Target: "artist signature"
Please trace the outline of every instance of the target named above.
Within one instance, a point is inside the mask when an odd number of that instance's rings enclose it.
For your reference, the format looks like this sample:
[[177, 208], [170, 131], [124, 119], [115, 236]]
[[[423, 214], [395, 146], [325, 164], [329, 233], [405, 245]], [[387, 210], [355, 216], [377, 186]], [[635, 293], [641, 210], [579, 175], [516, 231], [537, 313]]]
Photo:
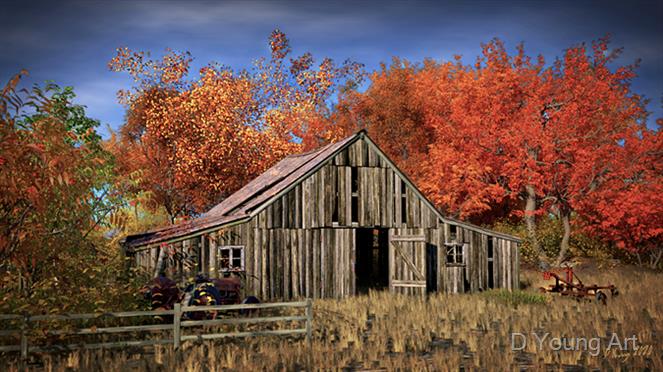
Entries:
[[627, 361], [631, 358], [640, 357], [647, 357], [652, 355], [653, 349], [653, 345], [639, 345], [636, 349], [632, 350], [626, 350], [610, 349], [606, 351], [605, 356], [607, 358], [615, 359], [619, 359], [623, 361]]

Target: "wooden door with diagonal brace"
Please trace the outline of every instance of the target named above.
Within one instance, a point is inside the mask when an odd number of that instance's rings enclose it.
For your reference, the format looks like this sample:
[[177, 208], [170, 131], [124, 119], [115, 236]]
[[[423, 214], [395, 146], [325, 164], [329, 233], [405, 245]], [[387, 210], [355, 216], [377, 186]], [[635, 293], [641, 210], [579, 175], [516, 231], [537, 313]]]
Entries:
[[410, 294], [419, 294], [424, 295], [426, 292], [426, 239], [422, 229], [390, 229], [389, 234], [389, 287], [391, 292]]

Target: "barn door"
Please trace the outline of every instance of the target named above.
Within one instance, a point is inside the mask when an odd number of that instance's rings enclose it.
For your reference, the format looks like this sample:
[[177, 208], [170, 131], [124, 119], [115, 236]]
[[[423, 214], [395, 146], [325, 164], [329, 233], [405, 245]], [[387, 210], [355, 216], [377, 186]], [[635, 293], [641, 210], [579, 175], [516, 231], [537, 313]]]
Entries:
[[425, 294], [427, 285], [426, 276], [426, 240], [424, 234], [407, 233], [407, 229], [391, 229], [389, 235], [389, 285], [390, 291], [395, 292], [409, 294]]

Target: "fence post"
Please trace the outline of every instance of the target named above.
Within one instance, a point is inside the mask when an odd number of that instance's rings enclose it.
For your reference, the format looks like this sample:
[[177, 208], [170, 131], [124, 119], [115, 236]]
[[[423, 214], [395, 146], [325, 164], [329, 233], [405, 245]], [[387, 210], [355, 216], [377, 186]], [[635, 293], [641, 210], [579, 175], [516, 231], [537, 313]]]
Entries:
[[312, 325], [313, 315], [312, 302], [311, 298], [307, 298], [306, 305], [306, 318], [307, 316], [306, 325], [306, 336], [309, 347], [313, 346], [312, 345]]
[[29, 319], [29, 315], [26, 313], [24, 313], [21, 326], [21, 358], [24, 362], [27, 359], [28, 355], [28, 344], [27, 331]]
[[173, 335], [174, 349], [177, 350], [180, 348], [181, 336], [181, 326], [180, 328], [181, 320], [181, 303], [177, 302], [174, 306], [173, 325]]

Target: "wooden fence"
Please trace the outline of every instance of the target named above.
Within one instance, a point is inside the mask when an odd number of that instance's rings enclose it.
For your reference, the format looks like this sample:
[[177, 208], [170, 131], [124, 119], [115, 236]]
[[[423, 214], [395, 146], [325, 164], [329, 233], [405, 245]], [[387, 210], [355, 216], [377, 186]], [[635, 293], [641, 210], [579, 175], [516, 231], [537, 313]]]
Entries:
[[[305, 301], [272, 303], [205, 306], [184, 306], [176, 303], [173, 310], [151, 311], [139, 311], [93, 314], [35, 315], [36, 316], [0, 314], [0, 321], [17, 320], [21, 323], [20, 329], [0, 330], [0, 337], [13, 336], [20, 336], [20, 345], [0, 345], [0, 352], [20, 351], [22, 358], [27, 358], [29, 352], [40, 352], [58, 350], [90, 349], [137, 346], [148, 346], [160, 344], [172, 344], [177, 350], [183, 341], [201, 340], [208, 340], [233, 337], [248, 337], [268, 335], [283, 335], [304, 334], [309, 345], [311, 341], [312, 323], [312, 302], [310, 298]], [[57, 320], [84, 320], [110, 318], [124, 318], [154, 316], [169, 316], [173, 316], [173, 323], [128, 326], [79, 328], [72, 331], [60, 330], [48, 330], [47, 335], [88, 335], [113, 334], [135, 332], [172, 331], [172, 339], [125, 340], [114, 342], [90, 343], [82, 343], [40, 347], [41, 346], [30, 347], [28, 341], [31, 324], [42, 321]], [[269, 323], [279, 321], [305, 321], [305, 328], [202, 334], [182, 334], [183, 329], [197, 326], [230, 324]], [[223, 317], [215, 319], [197, 320], [182, 320], [182, 315], [189, 312], [212, 311], [230, 311], [268, 309], [269, 308], [305, 308], [305, 315], [262, 317]]]

